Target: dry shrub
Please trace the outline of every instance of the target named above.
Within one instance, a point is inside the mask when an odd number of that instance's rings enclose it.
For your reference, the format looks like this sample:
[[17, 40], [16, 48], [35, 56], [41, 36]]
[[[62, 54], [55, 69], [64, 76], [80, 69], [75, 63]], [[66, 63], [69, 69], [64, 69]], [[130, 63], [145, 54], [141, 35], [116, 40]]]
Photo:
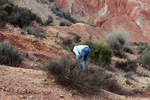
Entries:
[[150, 92], [150, 84], [148, 84], [148, 86], [146, 90], [149, 92]]
[[136, 73], [132, 72], [127, 72], [129, 73], [126, 73], [124, 77], [129, 78], [127, 79], [134, 80], [135, 82], [139, 82], [132, 76]]
[[143, 94], [143, 91], [140, 89], [133, 89], [133, 92], [136, 94]]
[[150, 53], [149, 49], [147, 49], [143, 51], [142, 52], [138, 58], [137, 58], [139, 63], [143, 65], [142, 66], [149, 70], [150, 70]]
[[35, 14], [26, 8], [21, 8], [23, 7], [16, 6], [11, 2], [8, 1], [10, 0], [0, 0], [0, 26], [4, 25], [2, 26], [4, 27], [6, 23], [10, 23], [15, 26], [18, 26], [22, 28], [24, 26], [26, 26], [30, 25], [31, 22], [35, 20], [39, 23], [41, 23], [41, 18], [40, 18]]
[[123, 51], [133, 54], [134, 52], [133, 48], [131, 47], [130, 40], [130, 36], [123, 28], [119, 28], [115, 30], [114, 30], [107, 35], [107, 41], [110, 47], [112, 48], [115, 55], [115, 56], [119, 56], [119, 58], [121, 54], [122, 56], [122, 52], [125, 52]]
[[68, 21], [62, 21], [62, 23], [61, 21], [59, 25], [62, 26], [71, 26], [72, 24]]
[[19, 67], [19, 66], [22, 62], [23, 60], [21, 56], [21, 54], [19, 50], [12, 46], [7, 42], [2, 42], [0, 45], [0, 62], [1, 66], [2, 64], [10, 66]]
[[22, 29], [22, 27], [30, 25], [31, 22], [38, 19], [38, 22], [40, 18], [35, 15], [37, 14], [35, 14], [26, 8], [22, 8], [22, 7], [15, 6], [13, 9], [13, 11], [9, 17], [8, 15], [8, 20], [6, 21], [12, 24], [12, 25], [21, 27]]
[[125, 82], [127, 83], [125, 84], [132, 85], [132, 83], [128, 78]]
[[109, 74], [104, 70], [97, 67], [95, 68], [90, 68], [87, 70], [83, 70], [79, 69], [78, 64], [75, 62], [73, 62], [71, 57], [70, 56], [64, 57], [59, 60], [54, 60], [50, 62], [46, 65], [45, 70], [47, 73], [49, 77], [51, 74], [55, 76], [57, 82], [61, 84], [70, 88], [76, 89], [77, 90], [82, 94], [86, 93], [95, 94], [99, 92], [101, 88], [102, 89], [105, 89], [111, 91], [115, 92], [113, 93], [123, 94], [124, 91], [123, 90], [117, 83], [113, 76], [114, 75]]
[[32, 35], [38, 38], [38, 37], [43, 38], [45, 38], [45, 33], [43, 33], [42, 29], [32, 26], [27, 26], [22, 28], [28, 33], [26, 34]]
[[51, 25], [52, 22], [53, 24], [53, 17], [52, 16], [48, 16], [48, 19], [42, 24], [47, 26]]
[[72, 39], [68, 37], [63, 37], [65, 38], [61, 38], [62, 40], [61, 44], [63, 48], [70, 51], [72, 46], [73, 46], [73, 40]]
[[118, 61], [115, 63], [115, 67], [116, 67], [123, 70], [127, 72], [132, 71], [136, 72], [137, 66], [137, 62], [133, 60], [129, 60], [129, 59], [126, 61]]
[[[7, 17], [9, 14], [7, 11], [7, 8], [9, 5], [8, 1], [4, 0], [0, 0], [0, 28], [4, 28], [6, 23]], [[11, 5], [10, 7], [12, 8]]]
[[150, 73], [148, 73], [141, 71], [137, 71], [139, 72], [136, 72], [138, 76], [142, 77], [146, 77], [150, 78]]

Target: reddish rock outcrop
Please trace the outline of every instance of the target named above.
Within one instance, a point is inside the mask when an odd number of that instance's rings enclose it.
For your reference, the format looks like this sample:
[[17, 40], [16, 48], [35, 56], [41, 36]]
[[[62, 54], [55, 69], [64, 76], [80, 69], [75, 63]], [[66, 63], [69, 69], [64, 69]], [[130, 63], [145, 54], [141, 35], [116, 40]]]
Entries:
[[58, 6], [62, 8], [67, 12], [71, 13], [74, 16], [78, 17], [87, 21], [92, 24], [99, 26], [108, 30], [110, 30], [115, 27], [120, 26], [124, 27], [126, 29], [131, 32], [131, 33], [134, 37], [134, 39], [139, 39], [143, 42], [149, 42], [150, 40], [149, 34], [150, 28], [150, 1], [148, 0], [55, 0], [55, 2]]

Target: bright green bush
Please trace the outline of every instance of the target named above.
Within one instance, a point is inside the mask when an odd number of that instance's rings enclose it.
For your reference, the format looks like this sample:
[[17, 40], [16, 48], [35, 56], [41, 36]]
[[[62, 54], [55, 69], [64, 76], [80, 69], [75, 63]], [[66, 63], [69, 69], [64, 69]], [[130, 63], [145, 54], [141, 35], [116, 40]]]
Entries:
[[100, 43], [95, 43], [91, 41], [86, 41], [82, 44], [88, 45], [91, 49], [91, 53], [90, 56], [91, 60], [97, 64], [105, 64], [109, 65], [111, 63], [112, 57], [112, 49], [105, 45], [106, 44]]

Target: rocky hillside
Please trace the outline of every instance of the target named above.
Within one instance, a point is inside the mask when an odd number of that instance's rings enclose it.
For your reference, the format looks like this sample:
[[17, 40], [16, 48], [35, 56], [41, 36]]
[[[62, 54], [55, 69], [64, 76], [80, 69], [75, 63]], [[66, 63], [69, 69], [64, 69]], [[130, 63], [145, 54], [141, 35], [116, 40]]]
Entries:
[[150, 1], [148, 0], [54, 0], [55, 3], [61, 8], [65, 10], [65, 12], [69, 12], [72, 15], [78, 18], [84, 19], [86, 21], [92, 24], [94, 24], [102, 28], [106, 32], [111, 30], [120, 26], [125, 28], [125, 29], [129, 31], [132, 36], [133, 40], [136, 41], [150, 42], [149, 32], [150, 30], [149, 28], [150, 24]]
[[[136, 43], [142, 42], [150, 44], [149, 28], [150, 24], [150, 0], [7, 0], [12, 2], [20, 7], [25, 7], [33, 12], [42, 19], [43, 23], [47, 20], [50, 15], [53, 20], [49, 25], [40, 24], [34, 21], [30, 23], [29, 27], [33, 26], [37, 28], [42, 30], [40, 34], [44, 34], [44, 38], [37, 37], [32, 34], [30, 34], [23, 28], [6, 22], [6, 26], [2, 28], [0, 26], [0, 44], [5, 41], [8, 41], [12, 46], [17, 48], [21, 53], [22, 58], [23, 56], [23, 62], [20, 66], [20, 68], [15, 68], [12, 66], [0, 65], [0, 100], [63, 100], [150, 100], [150, 84], [149, 86], [150, 78], [150, 71], [144, 68], [141, 64], [136, 63], [138, 62], [129, 63], [128, 60], [136, 60], [138, 53], [138, 48], [135, 44], [133, 48], [135, 50], [133, 54], [125, 53], [128, 58], [120, 58], [113, 55], [112, 60], [111, 69], [115, 71], [105, 70], [117, 79], [117, 83], [121, 85], [120, 89], [125, 89], [126, 95], [120, 95], [112, 93], [102, 89], [99, 95], [83, 95], [77, 92], [76, 90], [64, 87], [57, 82], [54, 76], [47, 77], [46, 73], [42, 70], [44, 65], [49, 61], [54, 60], [59, 61], [59, 58], [71, 53], [67, 49], [67, 45], [66, 45], [69, 41], [65, 42], [69, 37], [73, 42], [77, 42], [76, 37], [81, 38], [81, 42], [82, 41], [89, 39], [93, 41], [103, 42], [106, 43], [106, 37], [107, 33], [111, 33], [112, 31], [117, 30], [121, 28], [125, 29], [127, 33], [131, 35], [131, 42], [138, 42]], [[128, 68], [129, 67], [133, 67], [137, 67], [136, 72], [127, 72], [124, 70], [124, 66]], [[115, 67], [116, 61], [123, 65], [123, 67], [120, 64], [119, 68]], [[92, 63], [89, 63], [89, 67], [98, 67]], [[59, 9], [62, 8], [63, 10]]]

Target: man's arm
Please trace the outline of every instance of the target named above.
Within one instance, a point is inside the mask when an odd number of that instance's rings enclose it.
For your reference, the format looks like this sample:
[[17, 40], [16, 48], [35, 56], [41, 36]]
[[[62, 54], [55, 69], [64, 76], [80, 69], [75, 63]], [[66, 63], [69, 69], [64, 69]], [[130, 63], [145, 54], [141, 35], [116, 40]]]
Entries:
[[79, 54], [78, 50], [75, 48], [73, 50], [74, 54], [75, 52], [76, 58], [77, 59], [79, 55]]

